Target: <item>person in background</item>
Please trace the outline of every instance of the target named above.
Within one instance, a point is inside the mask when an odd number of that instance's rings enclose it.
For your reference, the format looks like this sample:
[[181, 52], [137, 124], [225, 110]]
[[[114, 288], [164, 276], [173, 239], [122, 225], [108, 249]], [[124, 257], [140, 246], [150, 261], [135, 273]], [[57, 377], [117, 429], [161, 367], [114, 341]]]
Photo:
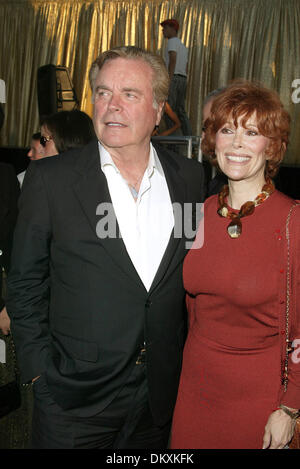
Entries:
[[[188, 56], [188, 50], [177, 36], [179, 28], [179, 22], [175, 19], [168, 19], [159, 24], [162, 26], [163, 36], [168, 40], [166, 49], [165, 60], [168, 70], [170, 78], [170, 86], [168, 102], [174, 112], [176, 113], [180, 120], [183, 135], [188, 136], [192, 136], [192, 131], [189, 119], [185, 110], [185, 103], [187, 86]], [[168, 127], [172, 127], [172, 121], [166, 117], [165, 119]]]
[[211, 109], [213, 103], [215, 98], [223, 91], [227, 88], [225, 87], [222, 87], [215, 89], [208, 94], [205, 98], [203, 102], [202, 113], [202, 139], [204, 138], [205, 134], [205, 124], [206, 120], [210, 117]]
[[7, 276], [10, 266], [10, 258], [12, 246], [13, 233], [17, 217], [18, 209], [17, 207], [19, 194], [20, 191], [17, 177], [13, 166], [9, 164], [0, 163], [0, 330], [4, 335], [8, 335], [10, 332], [10, 323], [6, 308], [6, 302], [3, 296], [3, 276]]
[[[37, 133], [32, 136], [31, 146], [27, 156], [33, 161], [46, 157], [53, 156], [73, 148], [78, 148], [86, 144], [93, 139], [95, 135], [91, 118], [87, 114], [82, 111], [76, 110], [70, 111], [60, 111], [43, 118], [41, 125], [41, 133]], [[21, 186], [22, 186], [26, 171], [18, 174], [18, 179]]]
[[[205, 136], [202, 143], [202, 152], [210, 156], [228, 178], [228, 183], [219, 194], [210, 197], [205, 201], [204, 246], [200, 249], [192, 248], [185, 258], [183, 272], [189, 315], [189, 331], [184, 351], [182, 372], [172, 429], [171, 448], [240, 449], [285, 448], [293, 436], [296, 419], [300, 414], [300, 363], [289, 344], [300, 337], [300, 306], [298, 293], [300, 288], [300, 204], [275, 189], [272, 179], [278, 170], [288, 144], [290, 119], [277, 94], [259, 84], [246, 81], [234, 81], [214, 99], [210, 116], [205, 122]], [[289, 320], [289, 337], [286, 343], [287, 278], [291, 285]]]
[[[39, 159], [45, 157], [44, 151], [44, 147], [41, 145], [40, 141], [41, 137], [41, 133], [37, 132], [32, 135], [30, 144], [30, 148], [27, 154], [31, 161], [34, 161]], [[23, 171], [17, 175], [19, 182], [21, 188], [23, 181], [26, 173], [26, 169], [25, 171]]]
[[[3, 288], [3, 276], [7, 276], [10, 266], [10, 259], [12, 244], [13, 233], [17, 217], [18, 209], [18, 199], [20, 191], [18, 181], [13, 166], [5, 163], [0, 163], [0, 330], [4, 335], [8, 335], [10, 332], [10, 323], [5, 304], [4, 291], [7, 288]], [[0, 131], [4, 123], [5, 115], [4, 110], [0, 102]], [[5, 101], [5, 97], [1, 98]]]
[[70, 111], [60, 111], [49, 116], [44, 117], [41, 123], [41, 135], [40, 142], [44, 150], [44, 156], [49, 157], [66, 151], [71, 149], [78, 148], [85, 145], [95, 138], [95, 133], [91, 119], [85, 112], [78, 110], [72, 110]]
[[[95, 134], [92, 119], [84, 112], [76, 110], [70, 111], [61, 111], [45, 117], [41, 123], [41, 133], [37, 133], [33, 134], [29, 151], [27, 155], [31, 161], [36, 161], [42, 158], [53, 156], [73, 148], [80, 148], [95, 138]], [[5, 329], [9, 331], [10, 323], [9, 318], [5, 309], [2, 319], [3, 324], [5, 319]], [[25, 171], [17, 175], [21, 188], [26, 172]]]
[[173, 126], [167, 129], [160, 129], [160, 126], [155, 126], [155, 128], [152, 135], [155, 136], [168, 136], [173, 134], [181, 127], [181, 123], [176, 113], [173, 111], [168, 102], [166, 102], [164, 108], [164, 114], [165, 114], [172, 120], [173, 124]]
[[[159, 124], [168, 92], [169, 79], [167, 70], [161, 57], [138, 48], [129, 46], [116, 48], [102, 53], [91, 66], [90, 75], [94, 106], [93, 122], [97, 138], [85, 146], [31, 164], [23, 186], [18, 221], [15, 233], [12, 267], [9, 279], [9, 308], [23, 382], [32, 382], [34, 391], [33, 448], [112, 448], [117, 449], [166, 448], [178, 384], [185, 335], [186, 313], [181, 271], [183, 259], [187, 251], [187, 235], [181, 224], [181, 217], [175, 217], [173, 207], [179, 208], [177, 215], [188, 206], [193, 220], [197, 203], [203, 200], [205, 191], [202, 165], [151, 144], [151, 135], [155, 126]], [[59, 143], [51, 123], [48, 119], [41, 128], [46, 150], [54, 146], [60, 152]], [[178, 236], [178, 225], [182, 228], [183, 236]]]
[[[210, 162], [209, 161], [210, 169], [210, 177], [208, 177], [208, 191], [207, 196], [213, 195], [218, 193], [221, 189], [228, 181], [227, 176], [223, 173], [216, 167], [216, 173], [212, 178], [211, 175], [212, 171]], [[223, 91], [225, 90], [225, 87], [220, 87], [210, 92], [205, 98], [203, 103], [202, 114], [202, 141], [205, 136], [205, 123], [210, 116], [211, 108], [215, 98]]]
[[[18, 181], [14, 167], [10, 164], [0, 163], [0, 341], [5, 344], [5, 361], [0, 363], [0, 386], [5, 385], [15, 379], [14, 343], [10, 331], [10, 321], [7, 311], [6, 278], [10, 268], [10, 263], [13, 235], [18, 212], [18, 200], [20, 189]], [[28, 418], [30, 403], [30, 397], [25, 389], [22, 387], [21, 391], [22, 401], [21, 408], [14, 411], [0, 419], [0, 449], [23, 449], [27, 447], [28, 437], [30, 430], [30, 422]], [[4, 120], [4, 109], [2, 119], [0, 115], [0, 130]], [[5, 402], [0, 402], [3, 407]]]
[[38, 132], [33, 134], [31, 139], [30, 148], [27, 154], [31, 161], [34, 161], [39, 159], [45, 157], [45, 153], [43, 145], [41, 145], [40, 141], [41, 137], [41, 134], [42, 133]]

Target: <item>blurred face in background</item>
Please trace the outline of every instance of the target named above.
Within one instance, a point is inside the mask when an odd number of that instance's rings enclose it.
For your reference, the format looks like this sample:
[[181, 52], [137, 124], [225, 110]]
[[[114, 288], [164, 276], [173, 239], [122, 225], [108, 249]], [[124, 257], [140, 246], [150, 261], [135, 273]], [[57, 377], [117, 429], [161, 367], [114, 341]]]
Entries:
[[211, 108], [213, 103], [214, 98], [213, 97], [203, 106], [202, 115], [202, 140], [204, 137], [205, 133], [204, 124], [206, 120], [210, 117]]
[[165, 26], [162, 26], [163, 37], [168, 39], [173, 37], [177, 35], [177, 31], [172, 26], [168, 25], [163, 25]]
[[40, 141], [44, 149], [44, 156], [46, 157], [53, 156], [58, 154], [53, 138], [47, 127], [43, 125], [41, 128], [41, 136], [42, 134], [41, 141]]
[[44, 147], [41, 145], [40, 140], [32, 139], [31, 141], [29, 153], [28, 151], [27, 156], [32, 160], [37, 160], [42, 158], [45, 157]]

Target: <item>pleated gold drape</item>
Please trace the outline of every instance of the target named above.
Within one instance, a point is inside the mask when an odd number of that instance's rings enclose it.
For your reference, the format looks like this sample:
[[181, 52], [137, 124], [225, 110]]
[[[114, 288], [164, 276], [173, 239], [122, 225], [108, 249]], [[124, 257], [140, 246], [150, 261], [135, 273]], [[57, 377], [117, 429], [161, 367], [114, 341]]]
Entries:
[[37, 97], [37, 68], [50, 63], [68, 67], [80, 102], [80, 108], [90, 114], [91, 110], [88, 71], [93, 60], [99, 52], [117, 45], [136, 45], [162, 54], [165, 44], [159, 24], [164, 19], [171, 17], [177, 18], [180, 24], [179, 36], [189, 48], [189, 74], [187, 104], [194, 135], [201, 134], [201, 112], [203, 99], [210, 90], [226, 85], [232, 78], [241, 77], [258, 80], [278, 91], [292, 118], [291, 144], [285, 161], [290, 164], [300, 164], [300, 102], [300, 91], [292, 87], [293, 82], [300, 77], [300, 0], [102, 0], [92, 1], [70, 0], [0, 0], [0, 37], [1, 43], [0, 66], [0, 77], [6, 81], [6, 120], [0, 136], [1, 145], [27, 146], [29, 142], [31, 134], [39, 128]]

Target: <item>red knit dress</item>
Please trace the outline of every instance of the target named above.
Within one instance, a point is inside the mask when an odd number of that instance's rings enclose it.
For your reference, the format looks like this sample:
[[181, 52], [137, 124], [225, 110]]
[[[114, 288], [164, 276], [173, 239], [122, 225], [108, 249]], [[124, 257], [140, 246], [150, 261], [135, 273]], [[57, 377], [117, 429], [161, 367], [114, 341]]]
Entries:
[[182, 372], [173, 421], [171, 444], [172, 449], [223, 448], [262, 448], [264, 428], [271, 412], [277, 407], [281, 375], [278, 314], [280, 276], [284, 274], [280, 260], [286, 220], [291, 200], [276, 190], [268, 199], [255, 209], [253, 214], [242, 219], [242, 235], [236, 239], [231, 239], [226, 231], [230, 220], [217, 215], [217, 196], [212, 196], [205, 202], [204, 217], [204, 243], [201, 249], [191, 249], [185, 259], [183, 272], [184, 284], [188, 293], [187, 300], [189, 315], [189, 331], [184, 351]]

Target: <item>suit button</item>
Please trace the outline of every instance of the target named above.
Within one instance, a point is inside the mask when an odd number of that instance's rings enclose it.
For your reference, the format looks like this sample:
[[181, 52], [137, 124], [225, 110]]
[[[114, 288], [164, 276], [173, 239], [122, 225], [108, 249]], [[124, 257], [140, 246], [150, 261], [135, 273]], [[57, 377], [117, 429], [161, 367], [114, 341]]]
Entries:
[[148, 308], [151, 306], [152, 303], [153, 302], [148, 299], [145, 304], [145, 307]]

